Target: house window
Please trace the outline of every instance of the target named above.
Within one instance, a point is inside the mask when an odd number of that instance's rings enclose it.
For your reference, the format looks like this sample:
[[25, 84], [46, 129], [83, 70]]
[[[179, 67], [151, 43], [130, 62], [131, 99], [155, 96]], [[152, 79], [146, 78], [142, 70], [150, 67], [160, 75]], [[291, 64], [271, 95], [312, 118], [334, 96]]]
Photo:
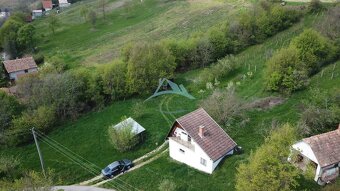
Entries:
[[200, 163], [205, 166], [206, 166], [206, 160], [202, 158], [200, 158]]
[[179, 149], [179, 152], [183, 154], [186, 152], [182, 149]]
[[28, 73], [28, 70], [24, 70], [25, 73]]
[[188, 142], [191, 142], [191, 138], [192, 137], [188, 136]]

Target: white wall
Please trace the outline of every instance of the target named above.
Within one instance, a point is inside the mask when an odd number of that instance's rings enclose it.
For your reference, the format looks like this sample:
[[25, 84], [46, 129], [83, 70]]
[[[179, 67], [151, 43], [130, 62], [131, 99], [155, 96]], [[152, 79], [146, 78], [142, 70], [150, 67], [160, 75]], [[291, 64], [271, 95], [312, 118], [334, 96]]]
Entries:
[[322, 169], [321, 169], [317, 159], [315, 155], [310, 146], [306, 143], [302, 141], [301, 141], [291, 146], [302, 155], [312, 161], [316, 163], [317, 165], [317, 167], [314, 179], [316, 181], [318, 181], [318, 179], [321, 175], [322, 173]]
[[[213, 171], [213, 162], [203, 151], [197, 144], [192, 141], [195, 148], [192, 150], [181, 144], [171, 139], [169, 139], [169, 149], [170, 157], [178, 161], [186, 164], [201, 171], [211, 174]], [[205, 166], [200, 163], [201, 159], [202, 158], [206, 160], [206, 166]], [[181, 152], [180, 149], [184, 150], [184, 153]]]
[[[21, 71], [14, 72], [9, 74], [10, 79], [17, 80], [18, 79], [17, 75], [20, 74], [25, 74], [25, 70], [21, 70]], [[33, 69], [29, 69], [27, 73], [30, 73], [35, 72], [38, 70], [35, 68]]]

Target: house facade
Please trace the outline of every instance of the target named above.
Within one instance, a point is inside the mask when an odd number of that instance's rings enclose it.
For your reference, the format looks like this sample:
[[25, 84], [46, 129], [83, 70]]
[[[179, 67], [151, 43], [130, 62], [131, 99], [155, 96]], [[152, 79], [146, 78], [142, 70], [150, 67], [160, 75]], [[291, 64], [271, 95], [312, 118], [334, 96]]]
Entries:
[[289, 160], [295, 164], [296, 166], [305, 171], [308, 167], [312, 167], [312, 169], [315, 174], [314, 179], [318, 184], [323, 185], [330, 182], [334, 180], [339, 176], [340, 160], [340, 124], [337, 130], [313, 136], [302, 140], [296, 143], [292, 147], [292, 151], [297, 153], [293, 160], [290, 156]]
[[16, 81], [14, 80], [18, 80], [21, 77], [28, 74], [33, 73], [38, 71], [38, 67], [35, 62], [33, 58], [34, 57], [28, 57], [19, 59], [3, 61], [5, 69], [8, 74], [10, 79]]
[[176, 119], [168, 135], [169, 145], [169, 153], [171, 158], [182, 163], [184, 163], [198, 170], [211, 174], [225, 156], [232, 155], [237, 145], [229, 136], [209, 115], [204, 109], [201, 108], [180, 118]]
[[43, 16], [43, 11], [41, 10], [33, 10], [32, 13], [32, 20], [36, 19]]

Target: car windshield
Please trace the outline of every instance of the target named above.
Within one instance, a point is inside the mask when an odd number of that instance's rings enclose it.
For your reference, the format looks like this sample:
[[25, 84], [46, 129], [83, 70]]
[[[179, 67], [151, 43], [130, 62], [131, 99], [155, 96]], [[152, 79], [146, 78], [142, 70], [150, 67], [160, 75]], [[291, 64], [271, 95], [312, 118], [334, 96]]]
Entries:
[[121, 165], [125, 165], [126, 164], [122, 161], [119, 161], [120, 166]]
[[109, 166], [108, 168], [107, 166], [104, 170], [105, 173], [109, 172], [110, 170]]

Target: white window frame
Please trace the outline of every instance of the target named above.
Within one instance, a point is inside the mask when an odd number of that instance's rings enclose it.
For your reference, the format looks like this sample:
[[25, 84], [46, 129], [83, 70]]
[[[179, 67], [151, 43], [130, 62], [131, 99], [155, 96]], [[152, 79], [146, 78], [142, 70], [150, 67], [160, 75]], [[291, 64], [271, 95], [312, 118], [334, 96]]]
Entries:
[[207, 163], [206, 159], [205, 159], [201, 157], [200, 160], [200, 164], [203, 164], [201, 165], [206, 166], [207, 164]]

